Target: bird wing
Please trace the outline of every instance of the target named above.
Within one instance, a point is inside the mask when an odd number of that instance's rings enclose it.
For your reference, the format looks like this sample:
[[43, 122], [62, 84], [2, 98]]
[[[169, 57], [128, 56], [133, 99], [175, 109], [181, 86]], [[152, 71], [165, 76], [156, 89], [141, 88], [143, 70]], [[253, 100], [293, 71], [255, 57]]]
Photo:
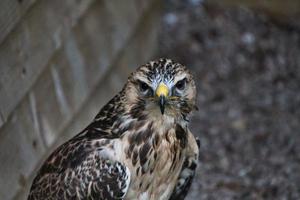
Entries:
[[199, 140], [194, 138], [193, 134], [189, 131], [188, 132], [188, 138], [187, 136], [188, 143], [187, 152], [187, 156], [184, 162], [180, 173], [178, 178], [177, 183], [169, 200], [183, 200], [186, 196], [194, 178], [196, 169], [198, 162], [199, 150], [200, 146], [200, 142]]
[[130, 171], [126, 166], [119, 162], [108, 158], [104, 158], [101, 152], [104, 147], [102, 145], [98, 147], [92, 146], [98, 143], [86, 140], [77, 140], [73, 139], [66, 143], [57, 149], [48, 159], [33, 182], [28, 200], [47, 199], [105, 199], [109, 200], [116, 199], [123, 199], [127, 192], [130, 181]]

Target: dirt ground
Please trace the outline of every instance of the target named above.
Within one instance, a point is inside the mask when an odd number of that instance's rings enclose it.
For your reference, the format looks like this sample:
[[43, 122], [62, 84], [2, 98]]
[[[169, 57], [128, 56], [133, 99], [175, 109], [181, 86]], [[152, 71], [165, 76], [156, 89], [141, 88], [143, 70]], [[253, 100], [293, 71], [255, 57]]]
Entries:
[[300, 31], [299, 27], [272, 20], [269, 16], [244, 8], [227, 8], [208, 5], [200, 0], [181, 1], [177, 0], [169, 0], [166, 4], [160, 38], [160, 57], [168, 57], [188, 66], [193, 73], [197, 83], [199, 111], [195, 113], [191, 126], [193, 133], [199, 137], [201, 141], [200, 163], [194, 183], [187, 199], [199, 199], [203, 200], [214, 199], [300, 199]]

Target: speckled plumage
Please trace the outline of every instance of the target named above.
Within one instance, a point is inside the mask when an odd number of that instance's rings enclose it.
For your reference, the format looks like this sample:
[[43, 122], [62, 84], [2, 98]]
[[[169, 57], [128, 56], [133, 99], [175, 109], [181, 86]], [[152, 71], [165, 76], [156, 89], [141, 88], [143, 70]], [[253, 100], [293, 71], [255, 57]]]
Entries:
[[[132, 73], [121, 92], [119, 93], [102, 108], [92, 123], [80, 133], [56, 149], [45, 162], [39, 171], [33, 182], [28, 200], [45, 199], [133, 199], [150, 200], [184, 199], [191, 184], [197, 164], [198, 152], [198, 145], [194, 137], [187, 127], [189, 114], [196, 108], [195, 103], [196, 91], [193, 77], [184, 66], [167, 59], [160, 59], [142, 66]], [[162, 83], [168, 90], [163, 100], [155, 94]]]

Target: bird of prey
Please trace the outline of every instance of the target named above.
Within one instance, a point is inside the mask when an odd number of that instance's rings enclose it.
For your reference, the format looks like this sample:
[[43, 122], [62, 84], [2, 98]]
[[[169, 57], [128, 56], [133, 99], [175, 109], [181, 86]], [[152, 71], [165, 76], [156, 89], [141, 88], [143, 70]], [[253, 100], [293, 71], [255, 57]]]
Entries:
[[117, 199], [164, 200], [184, 199], [192, 182], [197, 164], [199, 149], [199, 144], [188, 128], [189, 116], [196, 107], [195, 103], [196, 95], [195, 83], [191, 74], [185, 66], [167, 59], [159, 59], [141, 66], [130, 75], [123, 89], [104, 106], [89, 125], [81, 132], [55, 150], [48, 158], [42, 166], [32, 184], [28, 200], [58, 199], [62, 200], [75, 199], [108, 200]]

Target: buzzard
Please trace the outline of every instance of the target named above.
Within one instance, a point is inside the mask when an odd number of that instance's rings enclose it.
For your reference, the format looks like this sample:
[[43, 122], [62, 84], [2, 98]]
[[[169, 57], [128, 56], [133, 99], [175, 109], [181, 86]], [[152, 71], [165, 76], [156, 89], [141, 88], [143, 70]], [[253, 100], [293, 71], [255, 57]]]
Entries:
[[155, 200], [184, 199], [194, 177], [198, 159], [199, 144], [187, 127], [190, 114], [196, 107], [195, 103], [196, 93], [195, 83], [191, 74], [185, 66], [167, 59], [160, 59], [143, 65], [130, 75], [123, 89], [104, 106], [90, 124], [82, 131], [74, 137], [57, 148], [48, 158], [42, 166], [32, 184], [28, 200], [59, 199], [93, 199], [97, 200], [126, 199]]

